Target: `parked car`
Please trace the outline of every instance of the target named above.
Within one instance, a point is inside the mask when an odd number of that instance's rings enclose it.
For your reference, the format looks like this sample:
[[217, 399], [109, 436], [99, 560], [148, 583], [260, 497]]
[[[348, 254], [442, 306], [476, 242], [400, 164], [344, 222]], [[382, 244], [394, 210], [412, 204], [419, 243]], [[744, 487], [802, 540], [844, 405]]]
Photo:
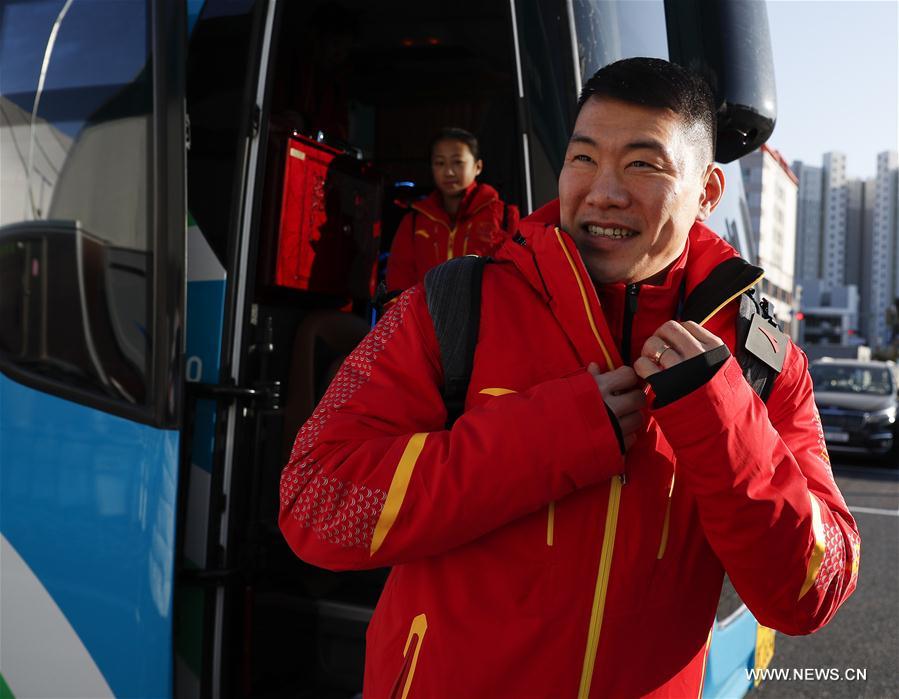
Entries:
[[835, 452], [850, 452], [883, 456], [893, 465], [899, 467], [899, 450], [897, 446], [897, 408], [899, 401], [896, 363], [888, 361], [872, 361], [824, 358], [813, 362], [810, 368], [818, 408], [828, 449]]

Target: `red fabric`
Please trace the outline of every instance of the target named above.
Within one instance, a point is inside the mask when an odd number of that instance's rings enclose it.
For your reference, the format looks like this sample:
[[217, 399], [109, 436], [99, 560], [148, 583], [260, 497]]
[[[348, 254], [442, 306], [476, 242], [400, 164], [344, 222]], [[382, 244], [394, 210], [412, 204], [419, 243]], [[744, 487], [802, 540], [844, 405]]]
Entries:
[[[516, 206], [503, 204], [495, 189], [485, 184], [473, 183], [464, 196], [454, 225], [443, 206], [440, 192], [436, 190], [423, 200], [412, 204], [412, 210], [401, 221], [393, 241], [386, 274], [388, 291], [404, 290], [423, 280], [425, 273], [433, 267], [449, 259], [469, 254], [492, 255], [506, 239], [518, 231], [519, 213]], [[503, 229], [504, 211], [507, 225]]]
[[[610, 368], [595, 336], [600, 335], [614, 367], [620, 364], [615, 335], [570, 238], [555, 231], [553, 215], [543, 211], [521, 223], [526, 246], [509, 241], [485, 270], [480, 334], [465, 414], [446, 432], [438, 346], [419, 285], [406, 292], [344, 365], [311, 419], [301, 430], [282, 477], [280, 525], [289, 544], [304, 561], [334, 569], [394, 566], [367, 633], [365, 697], [401, 696], [408, 685], [409, 697], [578, 697], [584, 666], [611, 489], [624, 471], [602, 621], [589, 684], [591, 697], [684, 697], [699, 693], [705, 650], [726, 569], [741, 596], [761, 623], [791, 634], [809, 633], [824, 625], [856, 587], [859, 533], [831, 475], [804, 354], [792, 344], [767, 406], [754, 394], [732, 358], [706, 386], [650, 414], [645, 431], [623, 458], [595, 383], [584, 367], [592, 360]], [[689, 247], [661, 286], [642, 290], [651, 301], [638, 309], [632, 346], [638, 349], [651, 331], [670, 317], [682, 279], [689, 291], [734, 250], [699, 224], [691, 231]], [[393, 522], [375, 553], [371, 547], [379, 523], [389, 515], [391, 487], [402, 480], [401, 460], [414, 433], [427, 433]], [[815, 544], [811, 498], [819, 505], [826, 547], [817, 580], [800, 599]], [[736, 307], [732, 302], [706, 324], [733, 348]], [[607, 305], [621, 302], [615, 285], [599, 294]], [[496, 397], [480, 392], [489, 387], [517, 391]], [[670, 506], [667, 542], [660, 558], [665, 515]]]
[[[381, 188], [368, 163], [353, 162], [349, 167], [339, 151], [298, 134], [293, 134], [287, 139], [274, 281], [275, 285], [341, 296], [368, 298], [374, 293], [377, 251], [380, 237], [380, 222], [377, 217]], [[349, 193], [354, 206], [349, 207], [341, 201], [340, 192]]]
[[[298, 289], [340, 293], [345, 291], [345, 261], [352, 258], [352, 240], [343, 235], [331, 235], [337, 213], [328, 209], [325, 188], [329, 169], [339, 151], [301, 136], [293, 135], [287, 140], [283, 182], [282, 205], [278, 236], [278, 250], [274, 284]], [[314, 267], [317, 272], [316, 284], [312, 282]], [[323, 280], [323, 272], [330, 272]]]

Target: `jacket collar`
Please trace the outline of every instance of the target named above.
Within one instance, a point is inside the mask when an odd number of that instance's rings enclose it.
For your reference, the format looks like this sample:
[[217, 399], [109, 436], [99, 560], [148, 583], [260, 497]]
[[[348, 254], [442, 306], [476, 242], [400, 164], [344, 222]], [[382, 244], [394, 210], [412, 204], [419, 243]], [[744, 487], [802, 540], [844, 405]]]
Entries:
[[[523, 220], [515, 240], [507, 241], [496, 255], [496, 259], [512, 262], [551, 308], [575, 346], [583, 363], [596, 360], [610, 368], [623, 364], [597, 294], [571, 237], [559, 228], [559, 202], [554, 200]], [[682, 319], [702, 323], [762, 277], [764, 271], [740, 258], [734, 248], [707, 227], [697, 222], [690, 231], [685, 249], [669, 270], [664, 283], [646, 289], [661, 302], [671, 305], [672, 314], [680, 299], [681, 285], [683, 289]]]
[[[473, 182], [466, 190], [461, 203], [456, 220], [457, 223], [480, 210], [494, 201], [499, 199], [497, 191], [489, 185], [483, 183]], [[443, 200], [440, 191], [436, 189], [425, 198], [412, 204], [410, 208], [414, 209], [431, 219], [442, 223], [449, 228], [453, 228], [449, 215], [443, 205]]]

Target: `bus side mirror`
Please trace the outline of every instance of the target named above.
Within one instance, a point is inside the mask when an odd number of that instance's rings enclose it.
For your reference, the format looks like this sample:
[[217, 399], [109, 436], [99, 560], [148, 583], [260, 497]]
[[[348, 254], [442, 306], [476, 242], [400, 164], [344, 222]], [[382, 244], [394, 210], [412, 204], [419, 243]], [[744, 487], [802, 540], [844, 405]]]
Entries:
[[665, 0], [670, 60], [705, 76], [712, 87], [718, 108], [718, 127], [715, 160], [722, 163], [730, 162], [755, 150], [767, 141], [774, 129], [776, 118], [776, 93], [770, 35], [765, 3], [757, 0]]
[[0, 362], [81, 389], [122, 399], [129, 403], [143, 403], [146, 391], [147, 356], [153, 327], [148, 325], [147, 280], [152, 268], [152, 256], [146, 251], [116, 247], [84, 230], [79, 222], [70, 220], [35, 220], [0, 226]]

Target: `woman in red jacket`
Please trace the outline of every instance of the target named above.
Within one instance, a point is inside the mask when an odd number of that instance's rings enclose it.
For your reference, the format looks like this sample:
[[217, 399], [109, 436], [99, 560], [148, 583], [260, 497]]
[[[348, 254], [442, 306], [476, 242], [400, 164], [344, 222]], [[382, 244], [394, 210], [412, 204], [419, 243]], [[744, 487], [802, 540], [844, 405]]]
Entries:
[[413, 204], [410, 211], [402, 220], [394, 238], [388, 263], [386, 282], [389, 291], [402, 291], [421, 281], [428, 270], [446, 260], [468, 254], [488, 255], [493, 253], [507, 236], [516, 232], [519, 216], [517, 208], [501, 201], [495, 189], [476, 180], [483, 168], [476, 136], [460, 128], [444, 128], [434, 140], [430, 152], [432, 174], [436, 188], [428, 197]]

